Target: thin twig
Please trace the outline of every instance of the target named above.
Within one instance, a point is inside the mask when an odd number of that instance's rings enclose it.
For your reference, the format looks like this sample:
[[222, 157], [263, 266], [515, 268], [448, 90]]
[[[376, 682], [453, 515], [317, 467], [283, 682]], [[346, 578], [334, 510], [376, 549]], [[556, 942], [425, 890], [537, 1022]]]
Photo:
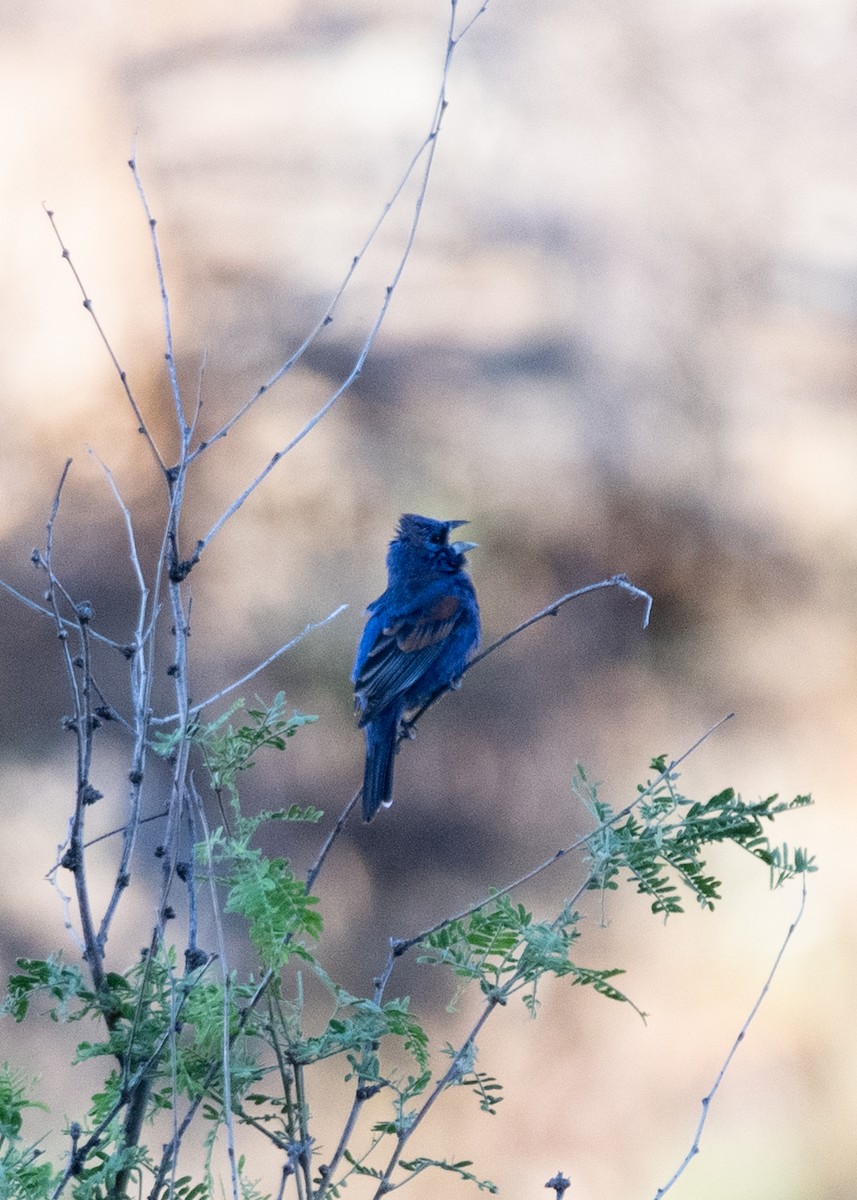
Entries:
[[[386, 317], [393, 296], [410, 256], [419, 226], [444, 114], [447, 107], [446, 93], [452, 57], [460, 39], [455, 37], [455, 25], [457, 0], [452, 0], [450, 21], [439, 93], [429, 131], [422, 146], [408, 169], [409, 175], [422, 153], [427, 155], [414, 206], [412, 217], [399, 260], [384, 294], [378, 313], [348, 374], [327, 400], [288, 443], [273, 455], [269, 462], [215, 522], [197, 544], [196, 555], [200, 555], [223, 526], [243, 505], [280, 461], [312, 431], [361, 374], [366, 360]], [[292, 365], [290, 359], [237, 415], [234, 420]], [[338, 299], [356, 264], [352, 262], [352, 268], [334, 302]], [[404, 186], [406, 175], [393, 198], [393, 204]], [[370, 241], [375, 235], [377, 228], [370, 235]], [[386, 215], [385, 209], [378, 226]]]
[[311, 892], [317, 877], [324, 863], [333, 844], [342, 831], [351, 812], [362, 795], [362, 787], [352, 797], [345, 806], [335, 824], [326, 838], [316, 859], [308, 871], [305, 884], [307, 893]]
[[[10, 595], [31, 610], [56, 622], [58, 616], [51, 609], [38, 603], [16, 589], [0, 578], [0, 587]], [[113, 649], [125, 652], [127, 647], [123, 644], [100, 633], [93, 629], [89, 632], [92, 639]], [[60, 615], [59, 620], [63, 628], [69, 630], [77, 628], [77, 621]], [[41, 566], [40, 552], [34, 549], [31, 559], [36, 566]]]
[[[63, 490], [72, 462], [69, 458], [65, 464], [56, 490], [46, 529], [45, 553], [40, 562], [48, 577], [48, 602], [55, 619], [74, 708], [73, 724], [76, 740], [76, 795], [67, 848], [60, 862], [73, 873], [84, 954], [95, 990], [99, 990], [104, 980], [103, 955], [96, 934], [86, 875], [86, 867], [83, 846], [86, 807], [96, 796], [89, 780], [93, 733], [89, 682], [91, 669], [88, 625], [92, 615], [91, 606], [85, 603], [75, 606], [67, 592], [60, 584], [53, 569], [53, 535]], [[61, 619], [57, 597], [59, 591], [75, 611], [82, 652], [82, 681], [78, 683], [75, 662], [68, 644], [68, 633]]]
[[[488, 6], [488, 0], [459, 33], [452, 37], [457, 0], [452, 5], [452, 16], [442, 77], [441, 89], [428, 132], [411, 159], [357, 252], [322, 315], [298, 347], [275, 372], [217, 431], [194, 448], [189, 457], [190, 462], [216, 442], [227, 436], [236, 423], [285, 375], [296, 365], [321, 333], [333, 322], [337, 308], [352, 279], [427, 150], [433, 153], [446, 105], [446, 88], [452, 51]], [[421, 207], [431, 164], [430, 160], [423, 179], [418, 202]], [[412, 243], [419, 216], [418, 210], [409, 236]], [[402, 261], [393, 282], [394, 287], [404, 265]]]
[[701, 1115], [689, 1150], [669, 1181], [656, 1191], [654, 1200], [660, 1200], [675, 1184], [698, 1153], [711, 1105], [736, 1054], [769, 991], [790, 942], [804, 914], [807, 894], [805, 873], [802, 877], [802, 891], [800, 903], [796, 916], [791, 923], [758, 996], [732, 1044], [708, 1093], [701, 1102]]
[[133, 729], [134, 743], [131, 759], [129, 805], [129, 816], [123, 828], [123, 845], [112, 893], [104, 912], [98, 932], [98, 943], [103, 952], [114, 916], [122, 896], [130, 883], [130, 869], [139, 828], [142, 793], [148, 743], [148, 722], [151, 675], [147, 670], [144, 650], [146, 625], [149, 607], [149, 593], [140, 561], [131, 513], [119, 490], [111, 471], [90, 447], [89, 452], [100, 466], [122, 515], [127, 537], [129, 557], [137, 585], [138, 597], [137, 621], [129, 661], [132, 706], [134, 716]]
[[[202, 701], [191, 705], [188, 716], [192, 721], [204, 710], [250, 681], [284, 654], [298, 644], [310, 633], [326, 625], [347, 609], [348, 605], [342, 604], [325, 617], [315, 622], [308, 623], [300, 633], [277, 649], [263, 661], [253, 668], [243, 676]], [[164, 716], [153, 718], [151, 723], [159, 725], [173, 723], [179, 719], [177, 712]]]
[[182, 442], [185, 443], [190, 431], [184, 414], [175, 364], [169, 300], [157, 234], [157, 222], [152, 214], [144, 187], [137, 168], [136, 157], [132, 156], [128, 163], [147, 219], [161, 299], [166, 349], [165, 355], [177, 420]]
[[625, 590], [637, 597], [645, 600], [645, 609], [642, 624], [643, 629], [648, 628], [653, 602], [651, 594], [631, 583], [625, 574], [617, 574], [603, 580], [580, 587], [566, 594], [538, 612], [504, 635], [472, 658], [465, 668], [465, 673], [518, 634], [546, 617], [555, 616], [566, 603], [585, 594], [598, 590], [611, 587], [617, 587]]
[[143, 417], [129, 384], [126, 373], [120, 364], [109, 340], [96, 314], [92, 301], [88, 296], [82, 280], [59, 231], [53, 211], [44, 206], [44, 210], [49, 220], [62, 251], [62, 257], [67, 262], [83, 298], [83, 305], [93, 321], [103, 344], [118, 375], [124, 391], [137, 422], [138, 432], [144, 436], [159, 467], [165, 470], [165, 463]]

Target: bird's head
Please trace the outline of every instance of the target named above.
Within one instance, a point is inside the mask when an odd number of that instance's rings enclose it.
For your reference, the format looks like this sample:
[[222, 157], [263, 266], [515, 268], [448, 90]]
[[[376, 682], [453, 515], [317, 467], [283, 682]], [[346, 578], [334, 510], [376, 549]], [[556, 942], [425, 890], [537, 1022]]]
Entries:
[[421, 515], [406, 513], [401, 516], [395, 539], [389, 544], [388, 565], [390, 569], [410, 573], [425, 570], [454, 572], [465, 565], [465, 554], [477, 547], [477, 543], [462, 541], [449, 541], [451, 531], [469, 522], [465, 520], [440, 521]]

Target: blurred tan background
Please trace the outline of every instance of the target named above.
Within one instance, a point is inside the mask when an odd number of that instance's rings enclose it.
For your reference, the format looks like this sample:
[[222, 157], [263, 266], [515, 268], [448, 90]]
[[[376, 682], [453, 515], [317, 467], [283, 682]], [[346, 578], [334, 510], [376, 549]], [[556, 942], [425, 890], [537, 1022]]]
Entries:
[[[332, 819], [359, 781], [363, 741], [352, 726], [349, 673], [365, 604], [382, 590], [384, 547], [402, 510], [471, 519], [472, 567], [489, 640], [565, 591], [621, 570], [656, 597], [651, 629], [640, 631], [640, 605], [611, 590], [582, 599], [496, 653], [429, 717], [398, 760], [396, 807], [337, 847], [320, 891], [334, 936], [330, 966], [354, 989], [368, 987], [389, 935], [406, 935], [538, 862], [586, 827], [568, 786], [578, 758], [614, 804], [629, 799], [652, 754], [677, 755], [729, 710], [738, 716], [685, 765], [685, 786], [701, 800], [730, 783], [749, 797], [812, 791], [819, 803], [772, 833], [818, 853], [805, 920], [712, 1109], [701, 1155], [671, 1194], [689, 1200], [845, 1200], [857, 1193], [854, 832], [857, 456], [857, 17], [839, 0], [714, 0], [679, 3], [493, 3], [459, 48], [421, 229], [386, 323], [360, 380], [225, 529], [192, 576], [194, 695], [214, 691], [343, 601], [350, 609], [253, 684], [322, 719], [254, 773], [247, 804], [318, 803]], [[105, 632], [129, 637], [132, 581], [120, 518], [88, 445], [114, 470], [150, 559], [163, 513], [162, 488], [40, 205], [49, 204], [154, 432], [168, 446], [171, 426], [158, 297], [144, 218], [125, 162], [134, 148], [159, 227], [182, 384], [192, 399], [205, 360], [203, 425], [210, 430], [267, 379], [317, 320], [428, 127], [443, 58], [447, 5], [416, 0], [164, 4], [5, 0], [1, 13], [2, 273], [0, 499], [1, 577], [37, 598], [42, 585], [30, 565], [65, 456], [75, 459], [57, 530], [57, 564], [74, 596], [91, 598]], [[537, 1197], [558, 1168], [572, 1178], [574, 1200], [652, 1197], [689, 1147], [703, 1097], [760, 988], [799, 903], [798, 887], [770, 895], [765, 874], [734, 852], [713, 860], [726, 885], [723, 910], [660, 924], [637, 896], [610, 901], [604, 928], [593, 897], [580, 960], [629, 969], [623, 985], [649, 1019], [561, 985], [546, 990], [538, 1022], [510, 1010], [491, 1019], [479, 1065], [507, 1087], [494, 1119], [460, 1096], [441, 1107], [420, 1149], [474, 1162], [508, 1197]], [[64, 833], [73, 790], [72, 746], [58, 731], [67, 703], [51, 626], [3, 596], [0, 629], [3, 965], [63, 941], [61, 904], [42, 878]], [[347, 374], [391, 278], [408, 213], [377, 239], [337, 319], [302, 362], [199, 467], [188, 502], [188, 548]], [[85, 1068], [62, 1080], [56, 1049], [37, 1023], [2, 1030], [3, 1054], [37, 1072], [55, 1113], [78, 1118]], [[95, 821], [122, 822], [125, 764], [120, 737], [105, 736], [94, 779], [106, 794]], [[523, 898], [542, 913], [575, 888], [580, 870], [560, 864]], [[110, 942], [113, 970], [149, 935], [132, 917]], [[284, 850], [302, 867], [314, 856], [315, 832], [298, 830]], [[406, 966], [397, 987], [426, 1001], [432, 984]], [[467, 1195], [466, 1185], [433, 1180], [414, 1196]], [[434, 1018], [446, 1041], [474, 1015], [468, 1005], [451, 1026], [440, 1005]], [[256, 1176], [275, 1191], [277, 1170], [260, 1155]], [[160, 803], [155, 772], [146, 803]]]

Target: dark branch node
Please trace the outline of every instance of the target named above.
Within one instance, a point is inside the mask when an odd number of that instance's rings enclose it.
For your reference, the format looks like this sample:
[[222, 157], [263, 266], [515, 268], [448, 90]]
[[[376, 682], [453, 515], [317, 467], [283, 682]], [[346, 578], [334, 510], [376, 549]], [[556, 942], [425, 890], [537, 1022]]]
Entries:
[[197, 550], [191, 558], [184, 560], [175, 562], [171, 564], [169, 572], [170, 581], [174, 583], [179, 583], [183, 582], [193, 568], [199, 561], [199, 544]]
[[184, 861], [176, 863], [176, 874], [181, 881], [186, 883], [191, 873], [191, 863]]
[[358, 1088], [356, 1092], [356, 1099], [359, 1101], [365, 1101], [370, 1099], [380, 1092], [383, 1086], [382, 1084], [375, 1084]]
[[63, 716], [60, 721], [61, 727], [64, 731], [77, 732], [78, 727], [76, 719], [70, 716]]
[[179, 668], [178, 664], [174, 663], [167, 668], [167, 675], [170, 677], [176, 677], [179, 673]]
[[189, 948], [185, 951], [185, 964], [187, 972], [191, 972], [200, 968], [206, 965], [209, 959], [208, 953], [197, 947]]
[[165, 856], [166, 850], [163, 845], [158, 845], [154, 851], [154, 856], [157, 858], [161, 858]]
[[75, 606], [75, 612], [79, 622], [83, 625], [89, 623], [94, 616], [94, 607], [90, 601], [82, 601]]
[[165, 921], [175, 919], [176, 915], [174, 908], [168, 905], [163, 908], [161, 915], [162, 920]]
[[143, 772], [137, 769], [134, 769], [129, 772], [128, 778], [132, 785], [137, 786], [142, 783], [144, 777]]
[[64, 868], [72, 872], [76, 871], [80, 864], [80, 857], [77, 847], [70, 846], [63, 855], [60, 861], [60, 865]]
[[88, 782], [84, 782], [80, 787], [79, 792], [79, 796], [82, 803], [86, 805], [90, 805], [95, 803], [104, 796], [101, 792]]
[[108, 704], [101, 704], [94, 711], [95, 713], [102, 721], [107, 722], [112, 721], [117, 719], [117, 714]]
[[32, 564], [37, 567], [42, 565], [42, 558], [40, 550], [38, 548], [34, 548], [30, 557]]

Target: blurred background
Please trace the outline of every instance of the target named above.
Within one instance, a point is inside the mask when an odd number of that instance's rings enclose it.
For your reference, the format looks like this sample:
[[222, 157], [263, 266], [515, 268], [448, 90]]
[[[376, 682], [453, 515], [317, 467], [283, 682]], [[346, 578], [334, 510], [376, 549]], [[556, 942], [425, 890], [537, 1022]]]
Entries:
[[[368, 989], [391, 935], [406, 936], [528, 869], [589, 827], [569, 788], [578, 759], [614, 805], [628, 801], [655, 753], [676, 757], [730, 710], [737, 715], [684, 765], [684, 787], [701, 800], [732, 784], [748, 798], [813, 792], [817, 807], [784, 820], [773, 836], [817, 853], [805, 918], [712, 1108], [700, 1156], [673, 1192], [676, 1197], [845, 1200], [856, 1192], [855, 873], [848, 865], [855, 821], [857, 377], [857, 16], [843, 0], [751, 0], [492, 3], [458, 48], [421, 228], [385, 324], [359, 380], [226, 526], [193, 573], [193, 695], [213, 693], [342, 602], [349, 610], [266, 671], [248, 690], [321, 717], [248, 778], [247, 804], [318, 803], [327, 828], [360, 781], [363, 740], [353, 726], [348, 676], [366, 605], [384, 588], [384, 551], [401, 511], [466, 518], [487, 641], [569, 590], [622, 570], [655, 597], [651, 629], [641, 630], [641, 605], [617, 590], [594, 592], [510, 642], [429, 715], [397, 761], [396, 806], [337, 845], [320, 885], [333, 971], [352, 989]], [[109, 466], [134, 514], [144, 560], [152, 562], [164, 516], [164, 490], [41, 206], [50, 206], [153, 432], [170, 458], [175, 446], [157, 287], [146, 224], [126, 161], [135, 152], [162, 243], [180, 377], [190, 405], [201, 388], [203, 429], [209, 433], [270, 377], [318, 319], [428, 129], [439, 83], [449, 12], [442, 0], [255, 0], [254, 4], [5, 0], [0, 45], [4, 321], [0, 330], [0, 576], [37, 600], [44, 585], [31, 566], [65, 457], [75, 458], [55, 533], [55, 564], [73, 596], [94, 601], [99, 629], [122, 641], [131, 637], [135, 594], [120, 512], [88, 447]], [[701, 1102], [758, 993], [799, 904], [799, 885], [770, 894], [765, 872], [733, 850], [711, 860], [726, 885], [722, 909], [661, 923], [634, 894], [588, 905], [580, 961], [628, 969], [621, 984], [648, 1017], [561, 984], [545, 989], [538, 1021], [510, 1008], [488, 1023], [479, 1066], [505, 1084], [506, 1099], [491, 1119], [466, 1095], [439, 1106], [419, 1150], [474, 1162], [508, 1197], [536, 1197], [559, 1168], [572, 1178], [574, 1199], [651, 1197], [689, 1149]], [[0, 785], [4, 818], [2, 968], [65, 943], [60, 900], [43, 878], [64, 835], [74, 791], [73, 747], [58, 723], [68, 704], [56, 640], [45, 620], [3, 595], [0, 628]], [[187, 550], [347, 375], [382, 302], [410, 222], [411, 190], [362, 263], [336, 319], [297, 367], [197, 467], [187, 499]], [[5, 1055], [40, 1075], [53, 1118], [80, 1118], [88, 1066], [71, 1072], [37, 1020], [2, 1032]], [[102, 739], [93, 779], [106, 796], [91, 819], [108, 830], [124, 820], [126, 747], [112, 732]], [[394, 989], [429, 1005], [441, 1041], [465, 1031], [476, 1009], [446, 1015], [434, 982], [406, 964]], [[519, 898], [546, 915], [581, 882], [581, 864], [558, 864]], [[122, 969], [148, 939], [147, 919], [130, 913], [109, 943], [111, 969]], [[277, 830], [278, 850], [304, 868], [317, 850], [317, 829]], [[155, 877], [154, 834], [142, 847], [137, 878]], [[260, 1150], [255, 1177], [275, 1191], [279, 1173]], [[108, 842], [93, 887], [106, 886], [115, 867]], [[121, 707], [121, 673], [105, 662], [104, 679]], [[154, 770], [145, 802], [155, 812], [164, 799]], [[419, 1197], [466, 1186], [424, 1179]]]

